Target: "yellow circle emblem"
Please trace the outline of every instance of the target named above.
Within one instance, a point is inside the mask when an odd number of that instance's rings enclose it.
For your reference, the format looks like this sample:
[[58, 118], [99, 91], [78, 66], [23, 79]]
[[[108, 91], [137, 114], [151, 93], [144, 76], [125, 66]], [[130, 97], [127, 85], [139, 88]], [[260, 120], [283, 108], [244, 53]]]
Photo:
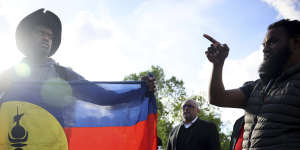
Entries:
[[55, 117], [53, 116], [47, 111], [41, 107], [28, 102], [18, 101], [10, 101], [2, 104], [0, 108], [0, 150], [68, 150], [68, 144], [66, 136], [62, 127]]

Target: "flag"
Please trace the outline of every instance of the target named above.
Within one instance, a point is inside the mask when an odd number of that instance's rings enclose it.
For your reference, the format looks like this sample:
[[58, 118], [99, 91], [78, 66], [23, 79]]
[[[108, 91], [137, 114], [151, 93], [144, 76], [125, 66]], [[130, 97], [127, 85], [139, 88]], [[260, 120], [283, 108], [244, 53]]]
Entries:
[[156, 102], [153, 93], [148, 93], [146, 87], [140, 82], [90, 82], [86, 81], [68, 82], [61, 80], [52, 80], [45, 82], [23, 82], [11, 84], [8, 88], [2, 89], [1, 95], [0, 120], [0, 150], [90, 150], [94, 149], [109, 150], [156, 150], [156, 127], [157, 115]]

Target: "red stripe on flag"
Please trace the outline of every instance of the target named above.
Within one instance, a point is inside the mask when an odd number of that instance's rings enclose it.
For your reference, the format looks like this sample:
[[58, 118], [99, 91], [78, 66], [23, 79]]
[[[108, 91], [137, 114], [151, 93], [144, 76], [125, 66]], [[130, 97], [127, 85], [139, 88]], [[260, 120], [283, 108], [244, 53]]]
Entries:
[[155, 114], [148, 115], [147, 120], [139, 122], [135, 126], [117, 127], [82, 127], [64, 128], [66, 134], [68, 139], [69, 145], [69, 150], [90, 150], [94, 149], [109, 150], [156, 150], [157, 139], [156, 126], [157, 115]]

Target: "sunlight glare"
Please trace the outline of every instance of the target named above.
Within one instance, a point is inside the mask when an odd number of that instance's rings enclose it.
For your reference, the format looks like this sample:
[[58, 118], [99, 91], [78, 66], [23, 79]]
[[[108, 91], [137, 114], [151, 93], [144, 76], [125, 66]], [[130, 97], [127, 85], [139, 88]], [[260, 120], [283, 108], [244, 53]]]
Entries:
[[28, 65], [24, 63], [19, 63], [21, 64], [16, 65], [14, 68], [17, 75], [23, 77], [28, 77], [30, 75], [31, 71], [29, 65]]
[[67, 105], [72, 103], [73, 100], [74, 102], [74, 97], [72, 97], [72, 89], [70, 85], [65, 81], [61, 79], [57, 78], [53, 79], [51, 79], [45, 82], [43, 86], [42, 84], [41, 94], [42, 100], [46, 103], [52, 106], [61, 107], [63, 107]]

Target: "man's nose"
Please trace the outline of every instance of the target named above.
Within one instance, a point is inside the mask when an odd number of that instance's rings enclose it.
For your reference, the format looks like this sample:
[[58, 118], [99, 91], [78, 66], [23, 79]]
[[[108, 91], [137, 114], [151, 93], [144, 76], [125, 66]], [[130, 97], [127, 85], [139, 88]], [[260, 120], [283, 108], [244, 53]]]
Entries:
[[47, 35], [43, 35], [42, 37], [44, 41], [45, 40], [47, 41], [51, 40], [51, 37]]
[[185, 106], [183, 109], [183, 112], [187, 112], [188, 110], [187, 106], [186, 108]]

